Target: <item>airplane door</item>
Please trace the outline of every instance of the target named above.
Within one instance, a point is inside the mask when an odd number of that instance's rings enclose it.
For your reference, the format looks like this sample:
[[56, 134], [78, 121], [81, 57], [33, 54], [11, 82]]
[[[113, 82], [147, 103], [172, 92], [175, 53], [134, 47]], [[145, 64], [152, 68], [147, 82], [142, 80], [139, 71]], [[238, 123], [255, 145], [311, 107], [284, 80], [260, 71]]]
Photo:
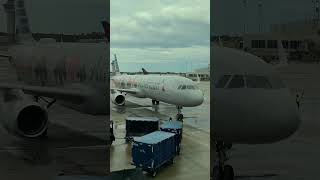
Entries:
[[161, 98], [165, 97], [165, 93], [166, 95], [165, 90], [166, 90], [165, 87], [165, 79], [163, 78], [160, 83], [160, 88], [158, 92], [159, 92], [159, 96], [163, 97]]

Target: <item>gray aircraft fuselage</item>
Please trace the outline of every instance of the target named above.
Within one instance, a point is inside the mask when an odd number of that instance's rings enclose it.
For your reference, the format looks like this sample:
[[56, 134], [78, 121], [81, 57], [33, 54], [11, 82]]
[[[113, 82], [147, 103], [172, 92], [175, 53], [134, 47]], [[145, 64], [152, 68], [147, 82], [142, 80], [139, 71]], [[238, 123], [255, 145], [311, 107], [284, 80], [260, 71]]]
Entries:
[[90, 95], [83, 99], [78, 99], [66, 97], [63, 97], [57, 100], [64, 105], [84, 113], [93, 114], [108, 114], [109, 110], [109, 102], [108, 98], [109, 86], [109, 77], [107, 76], [109, 71], [108, 63], [109, 53], [106, 43], [36, 43], [12, 45], [8, 50], [12, 57], [11, 61], [15, 67], [18, 78], [18, 80], [23, 82], [25, 84], [36, 86], [61, 88], [61, 89], [82, 91]]

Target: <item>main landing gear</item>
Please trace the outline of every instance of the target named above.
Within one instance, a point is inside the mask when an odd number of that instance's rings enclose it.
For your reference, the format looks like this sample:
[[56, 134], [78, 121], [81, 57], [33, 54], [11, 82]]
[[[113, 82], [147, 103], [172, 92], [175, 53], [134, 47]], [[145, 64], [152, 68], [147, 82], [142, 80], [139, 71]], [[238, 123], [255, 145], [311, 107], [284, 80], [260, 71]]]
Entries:
[[177, 112], [176, 119], [179, 121], [183, 121], [183, 114], [181, 112], [182, 106], [176, 106], [177, 108], [178, 114]]
[[159, 101], [155, 100], [152, 99], [152, 105], [159, 105]]
[[215, 141], [216, 149], [216, 154], [214, 162], [213, 173], [213, 179], [216, 180], [234, 180], [234, 173], [233, 169], [231, 165], [225, 165], [225, 161], [227, 160], [226, 151], [231, 148], [231, 144], [226, 144], [222, 141]]

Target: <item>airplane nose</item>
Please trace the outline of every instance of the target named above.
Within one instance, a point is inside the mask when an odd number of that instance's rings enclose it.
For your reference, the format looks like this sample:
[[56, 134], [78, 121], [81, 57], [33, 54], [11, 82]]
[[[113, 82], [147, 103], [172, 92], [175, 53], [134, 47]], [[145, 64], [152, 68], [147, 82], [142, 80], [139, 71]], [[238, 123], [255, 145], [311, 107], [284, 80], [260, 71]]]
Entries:
[[197, 91], [197, 95], [195, 96], [195, 100], [194, 101], [196, 105], [201, 105], [203, 103], [204, 99], [204, 94], [200, 89], [198, 93]]
[[290, 105], [284, 109], [283, 108], [283, 113], [279, 113], [278, 116], [278, 128], [275, 129], [275, 132], [277, 135], [278, 133], [280, 138], [284, 138], [288, 137], [294, 133], [298, 128], [301, 122], [300, 114], [297, 108], [297, 107], [293, 106], [296, 104], [291, 104], [291, 108]]
[[267, 115], [264, 116], [267, 117], [272, 117], [269, 119], [273, 119], [274, 120], [268, 122], [269, 125], [265, 125], [273, 132], [273, 136], [274, 136], [276, 140], [281, 140], [286, 138], [290, 136], [295, 133], [297, 129], [298, 129], [301, 122], [300, 114], [298, 109], [296, 105], [292, 100], [291, 98], [282, 98], [282, 102], [274, 105], [274, 106], [269, 108], [273, 110]]

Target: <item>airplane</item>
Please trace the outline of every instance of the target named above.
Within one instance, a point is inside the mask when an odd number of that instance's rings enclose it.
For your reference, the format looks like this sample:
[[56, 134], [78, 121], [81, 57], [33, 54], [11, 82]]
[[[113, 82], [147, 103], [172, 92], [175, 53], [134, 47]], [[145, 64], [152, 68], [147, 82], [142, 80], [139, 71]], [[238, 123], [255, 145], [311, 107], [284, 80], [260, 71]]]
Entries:
[[[7, 58], [8, 66], [10, 65], [17, 75], [17, 81], [0, 82], [0, 108], [1, 114], [0, 123], [9, 133], [20, 137], [31, 138], [46, 137], [48, 128], [48, 109], [56, 102], [80, 112], [94, 115], [109, 114], [109, 96], [107, 92], [109, 91], [109, 77], [107, 76], [109, 69], [107, 61], [109, 57], [109, 38], [106, 42], [100, 43], [47, 43], [35, 42], [30, 31], [24, 0], [16, 0], [16, 2], [10, 1], [15, 9], [17, 20], [17, 32], [16, 36], [17, 42], [10, 45], [7, 52], [0, 52], [2, 59]], [[103, 22], [105, 33], [109, 32], [106, 26], [107, 22]], [[105, 37], [109, 37], [108, 33]]]
[[184, 77], [179, 76], [159, 75], [148, 75], [148, 72], [143, 68], [144, 75], [119, 75], [119, 67], [117, 61], [116, 54], [113, 63], [112, 61], [113, 70], [117, 70], [116, 75], [111, 78], [111, 82], [113, 86], [111, 89], [111, 98], [112, 102], [119, 106], [125, 105], [125, 97], [127, 93], [135, 97], [142, 98], [148, 98], [152, 99], [152, 105], [159, 105], [159, 101], [175, 105], [178, 111], [177, 116], [177, 120], [183, 120], [183, 115], [180, 110], [184, 107], [191, 107], [198, 106], [202, 104], [204, 100], [203, 93], [198, 87], [196, 83], [189, 79]]
[[297, 106], [293, 97], [277, 73], [272, 65], [268, 64], [260, 58], [246, 52], [229, 48], [214, 46], [211, 47], [211, 59], [213, 66], [213, 74], [214, 80], [211, 84], [213, 95], [213, 101], [211, 109], [213, 119], [211, 125], [211, 137], [216, 147], [217, 156], [212, 171], [213, 175], [218, 179], [224, 178], [229, 179], [234, 179], [234, 172], [231, 165], [225, 165], [226, 158], [226, 151], [231, 148], [231, 144], [263, 144], [276, 142], [286, 138], [293, 134], [298, 128], [300, 124], [300, 119]]

